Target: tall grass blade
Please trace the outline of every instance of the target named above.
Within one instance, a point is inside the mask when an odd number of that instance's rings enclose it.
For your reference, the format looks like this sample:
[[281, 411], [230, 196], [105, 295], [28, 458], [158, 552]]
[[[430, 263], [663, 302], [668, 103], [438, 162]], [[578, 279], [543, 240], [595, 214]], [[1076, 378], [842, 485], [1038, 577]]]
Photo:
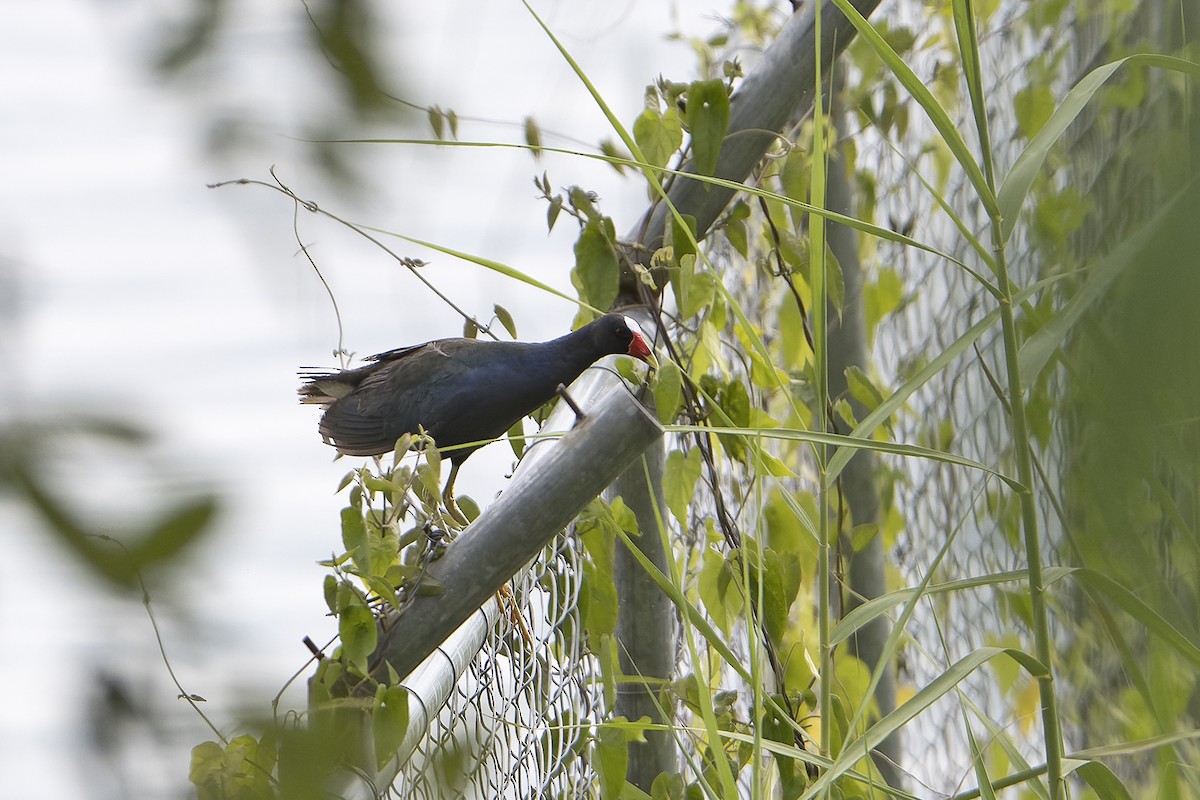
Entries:
[[1150, 66], [1200, 77], [1200, 64], [1169, 56], [1154, 54], [1135, 54], [1098, 67], [1082, 79], [1068, 94], [1022, 152], [1001, 185], [997, 197], [1001, 219], [1002, 242], [1007, 242], [1014, 228], [1017, 218], [1032, 185], [1050, 150], [1104, 83], [1123, 66]]

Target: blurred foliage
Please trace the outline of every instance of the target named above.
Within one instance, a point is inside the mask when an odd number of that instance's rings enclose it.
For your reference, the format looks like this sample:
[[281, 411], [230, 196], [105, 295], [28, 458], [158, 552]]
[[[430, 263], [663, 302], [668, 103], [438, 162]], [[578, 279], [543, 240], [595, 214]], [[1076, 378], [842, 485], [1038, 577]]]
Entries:
[[[1085, 263], [1104, 257], [1120, 266], [1107, 290], [1081, 318], [1061, 357], [1069, 370], [1064, 489], [1074, 559], [1130, 591], [1183, 640], [1200, 650], [1200, 384], [1200, 316], [1195, 313], [1200, 284], [1197, 256], [1200, 251], [1200, 119], [1194, 114], [1200, 91], [1156, 78], [1148, 84], [1158, 94], [1148, 109], [1140, 108], [1134, 133], [1122, 142], [1092, 194], [1097, 212], [1072, 239], [1073, 251]], [[1092, 591], [1090, 605], [1077, 602], [1074, 680], [1086, 696], [1116, 698], [1120, 713], [1101, 713], [1098, 703], [1079, 703], [1077, 722], [1089, 742], [1144, 739], [1200, 725], [1200, 685], [1195, 658], [1109, 607], [1114, 598]], [[1170, 796], [1197, 797], [1197, 775], [1176, 765], [1200, 760], [1200, 746], [1193, 742], [1157, 747], [1152, 760], [1127, 759], [1117, 769], [1127, 779], [1148, 788], [1156, 785]], [[1129, 202], [1130, 193], [1154, 200], [1144, 205]], [[1110, 116], [1128, 116], [1128, 110], [1113, 105]]]
[[[426, 573], [429, 565], [440, 556], [460, 524], [441, 504], [441, 457], [430, 437], [407, 435], [398, 440], [389, 467], [379, 462], [347, 472], [340, 485], [348, 501], [340, 516], [342, 550], [321, 563], [328, 571], [321, 586], [329, 613], [339, 621], [336, 645], [322, 649], [312, 645], [317, 667], [308, 684], [308, 709], [302, 713], [289, 713], [267, 724], [264, 733], [201, 743], [193, 748], [190, 778], [201, 800], [259, 800], [327, 797], [326, 787], [348, 768], [370, 775], [393, 759], [403, 741], [409, 725], [409, 694], [389, 664], [378, 665], [373, 659], [382, 631], [421, 594], [438, 594], [442, 587]], [[459, 507], [471, 520], [479, 514], [478, 506], [466, 496], [458, 498]], [[422, 451], [415, 464], [402, 463], [413, 447]]]
[[[208, 144], [218, 151], [261, 148], [260, 130], [278, 130], [281, 125], [293, 126], [292, 135], [302, 137], [310, 161], [344, 186], [353, 188], [363, 177], [344, 149], [331, 144], [334, 140], [362, 136], [367, 125], [413, 124], [412, 111], [423, 110], [440, 138], [448, 118], [452, 136], [456, 123], [455, 115], [436, 108], [423, 109], [401, 98], [405, 83], [398, 75], [396, 54], [404, 50], [383, 38], [383, 16], [397, 13], [375, 0], [306, 0], [270, 11], [274, 27], [293, 28], [296, 34], [282, 38], [284, 51], [271, 53], [273, 58], [288, 61], [287, 72], [263, 76], [271, 82], [278, 78], [316, 82], [301, 93], [302, 101], [291, 105], [293, 86], [268, 83], [265, 88], [247, 81], [238, 69], [230, 69], [226, 62], [239, 56], [230, 51], [236, 42], [256, 41], [241, 34], [239, 27], [246, 24], [244, 4], [222, 0], [194, 0], [172, 10], [173, 20], [160, 22], [156, 33], [163, 41], [153, 59], [153, 69], [182, 88], [202, 82], [209, 98], [223, 98], [208, 111]], [[274, 91], [270, 98], [246, 97], [246, 91]], [[269, 118], [272, 109], [286, 109], [287, 121]]]
[[[124, 520], [96, 519], [84, 514], [69, 489], [46, 462], [48, 454], [65, 451], [85, 440], [107, 447], [107, 457], [114, 462], [136, 463], [149, 442], [146, 432], [123, 421], [77, 414], [48, 419], [28, 419], [11, 422], [0, 428], [0, 491], [11, 493], [41, 524], [42, 529], [51, 535], [101, 582], [120, 589], [138, 590], [143, 577], [177, 564], [186, 552], [212, 531], [212, 522], [220, 504], [214, 495], [201, 495], [174, 501], [148, 522], [137, 526]], [[130, 498], [130, 509], [137, 509], [148, 498]]]

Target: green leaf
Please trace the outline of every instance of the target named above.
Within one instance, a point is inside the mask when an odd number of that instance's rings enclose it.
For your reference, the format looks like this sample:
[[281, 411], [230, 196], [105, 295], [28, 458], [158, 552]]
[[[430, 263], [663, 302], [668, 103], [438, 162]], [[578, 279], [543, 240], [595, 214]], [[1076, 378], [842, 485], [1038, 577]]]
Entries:
[[845, 370], [849, 392], [867, 411], [874, 411], [884, 400], [883, 395], [866, 373], [859, 367], [852, 365]]
[[216, 742], [208, 741], [194, 747], [191, 752], [191, 758], [189, 770], [189, 781], [200, 790], [200, 798], [206, 798], [212, 795], [206, 789], [205, 784], [210, 782], [210, 777], [217, 776], [217, 780], [211, 782], [217, 785], [224, 762], [224, 749]]
[[614, 579], [614, 556], [616, 523], [610, 510], [600, 500], [594, 500], [581, 516], [577, 529], [587, 557], [583, 564], [583, 575], [578, 604], [580, 615], [580, 623], [587, 632], [590, 645], [594, 651], [598, 639], [610, 634], [616, 629], [618, 600]]
[[793, 370], [803, 369], [812, 359], [812, 353], [805, 330], [805, 321], [794, 295], [790, 291], [781, 293], [776, 323], [780, 334], [780, 366]]
[[515, 457], [520, 458], [524, 450], [525, 445], [524, 430], [524, 418], [517, 420], [508, 431], [506, 435]]
[[592, 767], [596, 772], [599, 779], [601, 800], [619, 800], [625, 785], [628, 760], [628, 737], [624, 731], [607, 724], [601, 724], [597, 729], [593, 745]]
[[858, 420], [850, 403], [846, 398], [840, 397], [834, 404], [834, 410], [841, 419], [842, 419], [852, 428], [857, 426]]
[[784, 636], [788, 628], [790, 608], [798, 593], [802, 577], [799, 558], [795, 553], [779, 552], [769, 548], [764, 551], [765, 572], [763, 586], [763, 620], [769, 636], [777, 647], [782, 647]]
[[847, 651], [839, 651], [836, 656], [834, 667], [834, 679], [840, 696], [852, 707], [856, 708], [871, 699], [870, 688], [871, 671], [862, 660], [852, 655]]
[[338, 582], [336, 589], [335, 609], [335, 613], [339, 613], [344, 610], [354, 606], [362, 606], [366, 604], [366, 599], [362, 592], [355, 586], [347, 581], [343, 580]]
[[547, 219], [548, 231], [552, 231], [564, 204], [564, 198], [560, 195], [556, 195], [550, 199], [547, 211]]
[[727, 214], [723, 226], [723, 230], [728, 241], [743, 258], [747, 258], [749, 254], [746, 221], [750, 214], [750, 209], [744, 200], [738, 200], [731, 208]]
[[612, 517], [613, 524], [619, 529], [624, 531], [632, 535], [638, 535], [639, 529], [636, 515], [633, 511], [625, 502], [623, 498], [618, 496], [612, 502], [609, 507]]
[[598, 220], [591, 220], [584, 227], [574, 249], [576, 262], [574, 271], [581, 287], [581, 299], [598, 309], [609, 309], [616, 299], [619, 288], [619, 262], [612, 244]]
[[364, 574], [370, 574], [370, 547], [367, 528], [361, 513], [358, 509], [351, 507], [341, 509], [341, 529], [343, 546], [353, 561], [356, 567]]
[[689, 510], [695, 495], [695, 487], [701, 473], [702, 461], [699, 448], [694, 447], [685, 454], [678, 450], [672, 450], [667, 457], [663, 478], [663, 490], [667, 505], [672, 514], [685, 530], [689, 527]]
[[141, 570], [174, 555], [206, 531], [216, 508], [216, 499], [208, 498], [184, 503], [168, 511], [134, 542], [124, 541], [124, 547], [115, 547], [111, 544], [117, 540], [81, 524], [70, 515], [67, 503], [56, 493], [44, 488], [38, 478], [22, 466], [13, 463], [9, 479], [23, 491], [30, 507], [36, 510], [50, 530], [61, 538], [97, 572], [115, 584], [125, 587], [137, 587]]
[[671, 267], [670, 280], [680, 317], [685, 319], [693, 317], [712, 304], [716, 288], [716, 278], [710, 271], [702, 269], [696, 255], [696, 225], [694, 217], [684, 215], [683, 222], [686, 228], [673, 218], [668, 229], [669, 263]]
[[879, 524], [874, 522], [869, 522], [854, 526], [851, 531], [850, 540], [851, 548], [853, 552], [860, 552], [866, 548], [875, 538], [879, 534], [880, 528]]
[[505, 329], [514, 340], [518, 338], [517, 328], [514, 320], [510, 312], [502, 306], [494, 304], [493, 309], [496, 316]]
[[685, 800], [685, 786], [683, 778], [680, 774], [663, 772], [657, 775], [652, 782], [650, 794], [651, 800]]
[[337, 613], [337, 590], [338, 582], [334, 575], [328, 574], [324, 576], [323, 587], [323, 592], [326, 603], [331, 613]]
[[434, 447], [426, 446], [423, 451], [424, 461], [416, 467], [417, 479], [429, 498], [435, 498], [439, 496], [441, 491], [441, 453]]
[[625, 175], [625, 165], [621, 162], [630, 160], [630, 155], [620, 150], [616, 143], [609, 139], [605, 139], [600, 142], [601, 153], [610, 160], [610, 165], [621, 175]]
[[[792, 199], [804, 202], [808, 200], [808, 196], [811, 174], [811, 167], [809, 154], [796, 146], [789, 152], [784, 159], [780, 174], [780, 179], [784, 195]], [[793, 208], [792, 213], [798, 215], [802, 214], [801, 209]]]
[[655, 166], [665, 166], [674, 152], [678, 150], [682, 142], [682, 127], [677, 113], [673, 108], [660, 115], [655, 109], [645, 109], [633, 123], [632, 132], [635, 140], [647, 162]]
[[445, 130], [445, 121], [443, 112], [436, 107], [428, 108], [427, 115], [430, 126], [435, 138], [440, 140], [445, 138], [444, 134]]
[[672, 248], [673, 263], [679, 264], [684, 256], [696, 254], [697, 225], [695, 217], [691, 215], [681, 215], [682, 225], [679, 217], [672, 215], [670, 222], [668, 245]]
[[1091, 199], [1082, 195], [1075, 187], [1067, 187], [1062, 190], [1041, 197], [1034, 211], [1033, 228], [1043, 242], [1048, 243], [1055, 248], [1060, 248], [1066, 245], [1068, 237], [1084, 223], [1091, 209]]
[[673, 422], [679, 413], [682, 399], [682, 373], [677, 364], [669, 360], [664, 360], [660, 366], [654, 388], [654, 394], [655, 408], [660, 421], [667, 423]]
[[672, 272], [672, 286], [675, 291], [680, 319], [690, 319], [712, 305], [716, 291], [716, 279], [712, 272], [705, 270], [696, 270], [696, 257], [688, 255], [681, 260], [679, 269]]
[[196, 788], [198, 800], [252, 800], [274, 797], [271, 786], [271, 773], [276, 761], [274, 747], [249, 735], [241, 735], [231, 740], [224, 749], [217, 742], [205, 742], [192, 749], [189, 780]]
[[1077, 767], [1073, 772], [1082, 778], [1101, 800], [1132, 800], [1132, 796], [1127, 788], [1112, 770], [1101, 762], [1089, 761]]
[[793, 478], [797, 475], [785, 465], [782, 460], [756, 444], [753, 448], [756, 467], [762, 474], [777, 478]]
[[369, 674], [368, 660], [377, 643], [377, 628], [375, 618], [368, 607], [360, 605], [351, 605], [340, 612], [338, 620], [339, 635], [342, 646], [342, 659], [353, 667], [364, 677]]
[[844, 307], [845, 297], [845, 289], [844, 276], [840, 262], [830, 248], [826, 245], [825, 252], [825, 293], [836, 314], [840, 316]]
[[783, 799], [788, 800], [800, 797], [807, 782], [806, 772], [796, 759], [783, 754], [782, 750], [794, 750], [794, 729], [783, 712], [784, 703], [781, 696], [773, 695], [774, 704], [765, 706], [763, 715], [761, 734], [767, 740], [783, 746], [779, 749], [771, 749], [773, 760], [778, 769]]
[[541, 148], [541, 136], [539, 127], [532, 116], [527, 116], [524, 121], [524, 133], [525, 141], [535, 158], [540, 158], [542, 153]]
[[362, 576], [365, 583], [372, 594], [381, 599], [398, 612], [404, 610], [396, 591], [396, 584], [377, 574]]
[[889, 268], [881, 268], [876, 276], [876, 280], [868, 283], [864, 289], [864, 307], [868, 342], [873, 339], [876, 328], [881, 321], [899, 307], [903, 297], [903, 284], [897, 272]]
[[728, 634], [731, 628], [731, 624], [743, 607], [743, 594], [739, 591], [730, 591], [737, 583], [735, 574], [727, 559], [711, 547], [704, 547], [702, 557], [702, 564], [697, 579], [697, 590], [706, 611], [718, 628]]
[[394, 756], [404, 740], [409, 722], [409, 691], [401, 686], [388, 686], [381, 684], [377, 687], [371, 720], [377, 768], [382, 769]]
[[167, 512], [141, 539], [131, 551], [137, 564], [143, 566], [150, 566], [157, 562], [169, 559], [205, 532], [210, 524], [217, 507], [214, 498], [205, 498], [182, 504]]
[[368, 574], [372, 576], [382, 575], [396, 560], [399, 550], [399, 535], [393, 528], [385, 528], [377, 534], [368, 536], [369, 568]]
[[698, 81], [691, 84], [687, 93], [687, 117], [688, 127], [692, 135], [692, 145], [697, 173], [703, 175], [715, 175], [721, 147], [729, 128], [730, 116], [729, 96], [724, 82], [718, 79]]
[[[718, 404], [729, 420], [732, 426], [740, 428], [748, 428], [750, 421], [750, 400], [745, 384], [734, 378], [717, 394]], [[722, 445], [731, 458], [744, 463], [746, 458], [746, 444], [742, 437], [728, 434], [717, 434]]]
[[1054, 110], [1054, 97], [1049, 87], [1044, 85], [1030, 85], [1018, 91], [1014, 99], [1014, 109], [1020, 135], [1028, 139], [1037, 134], [1049, 119]]
[[803, 518], [815, 516], [815, 498], [807, 492], [796, 498], [784, 494], [783, 490], [776, 488], [772, 492], [764, 510], [768, 545], [776, 551], [794, 553], [802, 559], [801, 565], [811, 570], [815, 568], [817, 556], [817, 541], [810, 521]]

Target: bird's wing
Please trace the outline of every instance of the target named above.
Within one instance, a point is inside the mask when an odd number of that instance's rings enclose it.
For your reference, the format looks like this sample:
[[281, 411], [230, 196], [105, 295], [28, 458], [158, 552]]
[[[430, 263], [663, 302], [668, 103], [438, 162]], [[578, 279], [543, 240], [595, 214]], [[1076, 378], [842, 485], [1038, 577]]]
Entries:
[[415, 433], [419, 424], [431, 430], [440, 427], [441, 409], [438, 400], [448, 383], [453, 384], [459, 375], [470, 368], [454, 357], [460, 350], [457, 340], [444, 340], [391, 352], [397, 354], [378, 364], [372, 364], [351, 391], [330, 404], [320, 422], [319, 429], [326, 440], [348, 455], [374, 455], [388, 452], [394, 447], [396, 439], [407, 432]]
[[436, 341], [398, 348], [369, 356], [364, 358], [365, 361], [381, 363], [396, 361], [416, 353], [429, 345], [438, 344]]
[[380, 360], [361, 381], [355, 390], [363, 394], [375, 394], [378, 389], [378, 398], [389, 405], [413, 391], [434, 386], [468, 370], [468, 366], [458, 357], [464, 349], [460, 340], [437, 340], [420, 345], [391, 351], [371, 357]]

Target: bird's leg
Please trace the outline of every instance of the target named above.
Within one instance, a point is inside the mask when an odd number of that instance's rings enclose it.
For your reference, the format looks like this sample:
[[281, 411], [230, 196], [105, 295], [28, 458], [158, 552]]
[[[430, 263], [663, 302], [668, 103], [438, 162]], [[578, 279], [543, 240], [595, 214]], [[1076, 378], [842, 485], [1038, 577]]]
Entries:
[[572, 410], [576, 416], [576, 424], [586, 418], [585, 413], [569, 394], [565, 385], [561, 383], [556, 388], [556, 392]]
[[[503, 584], [497, 593], [497, 601], [502, 611], [506, 611], [511, 623], [521, 634], [523, 638], [529, 646], [533, 647], [533, 637], [520, 611], [511, 588], [508, 584]], [[465, 527], [470, 523], [456, 503], [453, 490], [459, 467], [458, 463], [452, 462], [452, 468], [445, 488], [443, 492], [443, 504], [451, 517]]]
[[452, 462], [452, 467], [443, 494], [443, 503], [448, 513], [452, 519], [463, 527], [467, 526], [469, 522], [458, 506], [455, 499], [453, 488], [460, 465], [458, 462]]

